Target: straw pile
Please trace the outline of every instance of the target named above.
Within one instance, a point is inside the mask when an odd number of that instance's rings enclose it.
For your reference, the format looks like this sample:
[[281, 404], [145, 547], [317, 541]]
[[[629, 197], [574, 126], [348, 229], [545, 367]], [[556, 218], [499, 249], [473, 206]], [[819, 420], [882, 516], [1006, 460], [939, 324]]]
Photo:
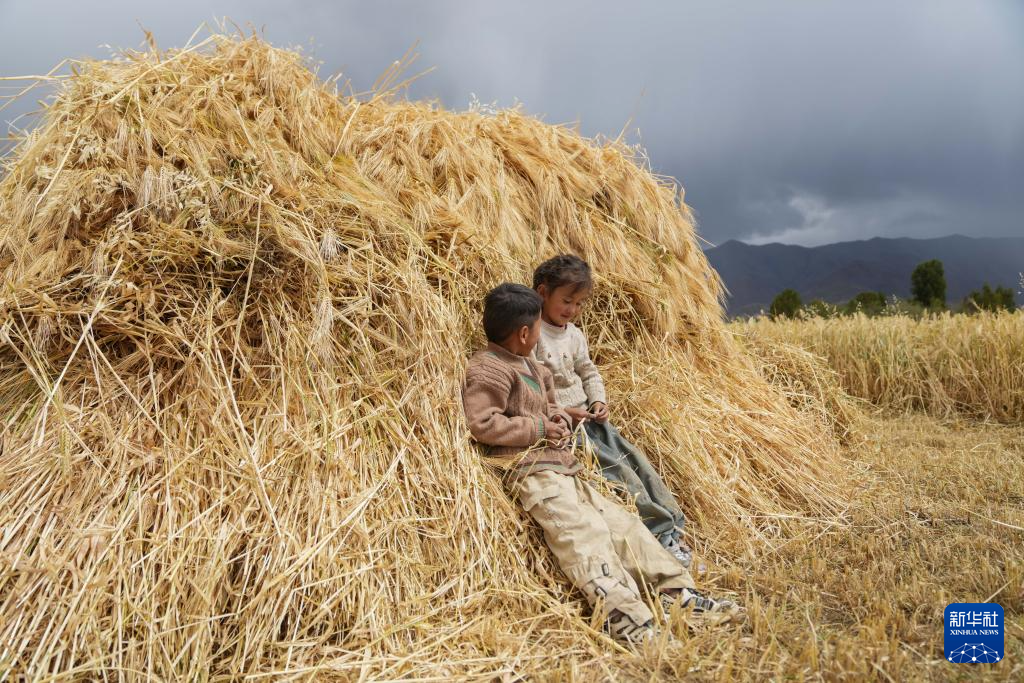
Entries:
[[289, 672], [390, 677], [541, 671], [570, 675], [631, 661], [597, 656], [612, 646], [581, 619], [581, 604], [554, 570], [536, 531], [519, 514], [469, 441], [457, 394], [465, 355], [478, 343], [481, 294], [503, 279], [527, 280], [533, 265], [557, 251], [575, 251], [592, 262], [598, 275], [597, 299], [583, 321], [611, 388], [616, 419], [662, 468], [681, 499], [713, 574], [785, 527], [762, 521], [787, 514], [830, 515], [840, 504], [837, 448], [815, 411], [796, 410], [723, 330], [720, 283], [696, 244], [691, 218], [675, 186], [644, 171], [629, 148], [595, 142], [513, 111], [456, 113], [388, 97], [395, 72], [371, 98], [339, 97], [333, 83], [319, 81], [299, 56], [261, 42], [216, 36], [182, 51], [127, 53], [116, 61], [77, 63], [38, 128], [10, 154], [0, 186], [0, 426], [0, 670], [96, 677], [102, 672], [185, 680]]
[[844, 389], [839, 373], [829, 366], [826, 359], [778, 336], [757, 334], [757, 328], [745, 323], [730, 323], [729, 329], [737, 332], [737, 340], [759, 363], [761, 372], [771, 384], [784, 394], [792, 406], [803, 412], [814, 414], [821, 423], [830, 428], [834, 437], [845, 446], [850, 446], [865, 436], [857, 427], [858, 419], [866, 415], [867, 402], [852, 396]]

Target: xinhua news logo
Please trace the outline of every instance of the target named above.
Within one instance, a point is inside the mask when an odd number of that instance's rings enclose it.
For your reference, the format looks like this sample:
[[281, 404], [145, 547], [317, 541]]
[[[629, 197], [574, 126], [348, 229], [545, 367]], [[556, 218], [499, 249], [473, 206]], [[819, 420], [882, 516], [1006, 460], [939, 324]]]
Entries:
[[951, 603], [944, 610], [944, 648], [947, 662], [967, 664], [996, 663], [1004, 657], [1004, 614], [1002, 606], [995, 603]]

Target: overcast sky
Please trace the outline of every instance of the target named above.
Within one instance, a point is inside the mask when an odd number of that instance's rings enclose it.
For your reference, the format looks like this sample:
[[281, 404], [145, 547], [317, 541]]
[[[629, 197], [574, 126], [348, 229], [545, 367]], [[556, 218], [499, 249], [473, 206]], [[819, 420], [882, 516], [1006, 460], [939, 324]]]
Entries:
[[[436, 67], [411, 87], [412, 98], [437, 97], [450, 109], [466, 109], [473, 93], [482, 101], [522, 107], [552, 123], [578, 123], [585, 134], [615, 137], [628, 123], [627, 140], [645, 147], [653, 170], [679, 179], [698, 214], [701, 236], [716, 245], [729, 239], [811, 245], [877, 236], [933, 237], [956, 233], [978, 236], [1024, 236], [1024, 3], [1008, 0], [657, 2], [508, 1], [378, 2], [176, 0], [158, 3], [0, 0], [0, 75], [43, 73], [65, 57], [106, 56], [111, 46], [139, 47], [144, 25], [163, 48], [182, 45], [199, 25], [225, 15], [238, 24], [254, 26], [277, 46], [301, 46], [321, 62], [321, 74], [341, 72], [359, 89], [366, 89], [385, 68], [418, 40], [418, 68]], [[28, 104], [0, 111], [4, 125]]]

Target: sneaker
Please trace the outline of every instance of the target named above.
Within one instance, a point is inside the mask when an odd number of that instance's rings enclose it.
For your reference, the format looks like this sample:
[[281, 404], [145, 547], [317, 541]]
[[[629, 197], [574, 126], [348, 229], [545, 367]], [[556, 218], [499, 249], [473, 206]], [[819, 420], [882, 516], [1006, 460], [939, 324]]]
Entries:
[[605, 624], [605, 630], [616, 640], [634, 645], [640, 644], [655, 635], [652, 619], [640, 625], [626, 614], [616, 609], [610, 612]]
[[680, 542], [674, 540], [664, 547], [686, 568], [689, 569], [692, 561], [692, 549]]
[[745, 613], [742, 607], [729, 600], [716, 600], [696, 590], [683, 588], [680, 593], [670, 595], [666, 593], [659, 594], [663, 609], [667, 617], [674, 605], [678, 604], [686, 613], [686, 618], [689, 623], [696, 624], [716, 625], [725, 623], [729, 621], [738, 621], [742, 619]]

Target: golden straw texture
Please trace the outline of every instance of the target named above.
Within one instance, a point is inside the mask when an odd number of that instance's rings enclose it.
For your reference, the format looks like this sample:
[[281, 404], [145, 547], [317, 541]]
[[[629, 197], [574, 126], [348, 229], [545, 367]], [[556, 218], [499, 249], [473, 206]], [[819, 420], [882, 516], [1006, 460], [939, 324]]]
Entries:
[[803, 320], [758, 320], [732, 324], [730, 328], [762, 343], [788, 342], [825, 358], [829, 367], [835, 370], [845, 391], [891, 411], [921, 410], [943, 419], [962, 416], [1012, 423], [1024, 422], [1024, 311], [996, 313], [982, 312], [970, 315], [936, 314], [916, 320], [906, 316], [867, 318], [862, 314], [834, 319], [810, 318]]
[[226, 679], [248, 674], [392, 678], [522, 674], [610, 676], [610, 666], [635, 666], [590, 626], [533, 528], [518, 511], [469, 439], [457, 398], [466, 356], [479, 342], [481, 295], [504, 279], [527, 281], [533, 266], [554, 253], [571, 250], [592, 262], [598, 276], [595, 300], [581, 322], [609, 383], [616, 421], [650, 456], [676, 491], [713, 570], [781, 532], [770, 515], [831, 515], [842, 509], [842, 464], [826, 410], [806, 409], [776, 388], [724, 328], [720, 282], [697, 245], [692, 220], [676, 186], [645, 171], [630, 148], [596, 142], [514, 111], [456, 113], [392, 97], [395, 73], [369, 98], [342, 97], [297, 55], [259, 41], [216, 35], [183, 51], [128, 53], [118, 60], [76, 63], [38, 128], [9, 155], [0, 188], [0, 419], [0, 668], [31, 675], [155, 677], [166, 680]]

